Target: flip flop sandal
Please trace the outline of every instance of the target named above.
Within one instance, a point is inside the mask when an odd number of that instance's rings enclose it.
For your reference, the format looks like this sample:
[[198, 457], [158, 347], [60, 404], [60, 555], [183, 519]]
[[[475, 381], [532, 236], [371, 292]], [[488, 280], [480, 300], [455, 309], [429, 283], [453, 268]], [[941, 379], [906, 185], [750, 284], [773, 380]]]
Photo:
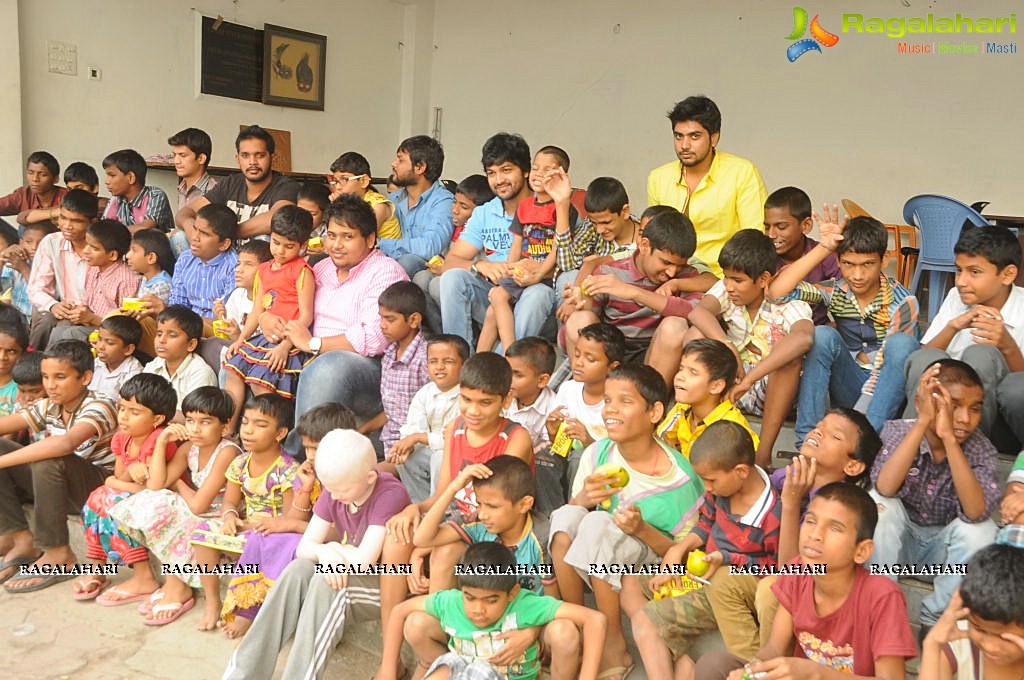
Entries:
[[164, 591], [159, 589], [155, 591], [138, 606], [137, 611], [144, 616], [148, 616], [154, 606], [160, 602], [164, 597]]
[[10, 568], [16, 568], [9, 575], [0, 579], [0, 584], [4, 583], [19, 574], [17, 567], [24, 566], [28, 566], [36, 562], [42, 554], [33, 557], [27, 556], [20, 556], [12, 558], [10, 560], [0, 562], [0, 572]]
[[[47, 588], [53, 585], [75, 578], [75, 574], [69, 574], [59, 573], [57, 574], [49, 574], [27, 575], [22, 578], [9, 580], [4, 586], [5, 590], [11, 594], [18, 594], [36, 592]], [[39, 582], [29, 586], [17, 587], [15, 584], [29, 581], [38, 579]]]
[[[190, 597], [185, 603], [179, 603], [157, 604], [152, 609], [149, 616], [144, 620], [144, 624], [150, 626], [163, 626], [171, 623], [193, 608], [195, 604], [195, 599]], [[171, 616], [164, 618], [154, 618], [154, 615], [171, 612]]]
[[[134, 602], [145, 601], [156, 591], [148, 593], [134, 593], [127, 591], [115, 586], [96, 598], [96, 603], [101, 606], [118, 606]], [[118, 597], [110, 597], [115, 594]]]
[[106, 578], [101, 576], [91, 575], [79, 580], [76, 584], [82, 586], [83, 590], [73, 592], [73, 599], [77, 601], [89, 601], [97, 598], [103, 590], [107, 588], [110, 584]]

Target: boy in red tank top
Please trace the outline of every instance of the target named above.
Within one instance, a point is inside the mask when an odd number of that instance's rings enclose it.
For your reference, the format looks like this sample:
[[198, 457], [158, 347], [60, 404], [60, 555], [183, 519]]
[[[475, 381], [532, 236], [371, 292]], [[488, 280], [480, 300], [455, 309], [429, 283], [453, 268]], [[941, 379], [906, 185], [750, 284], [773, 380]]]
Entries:
[[[446, 428], [444, 453], [436, 487], [439, 491], [418, 504], [411, 504], [387, 522], [387, 533], [391, 540], [411, 544], [414, 532], [420, 520], [441, 493], [466, 465], [484, 463], [500, 455], [510, 455], [521, 459], [534, 466], [531, 435], [521, 426], [502, 416], [502, 410], [509, 405], [512, 374], [508, 361], [502, 356], [489, 352], [480, 352], [466, 361], [460, 371], [460, 415]], [[449, 512], [458, 522], [470, 522], [476, 519], [476, 498], [470, 483], [457, 494]], [[420, 567], [429, 549], [415, 551], [412, 556], [414, 591], [426, 592], [426, 580], [420, 578]]]

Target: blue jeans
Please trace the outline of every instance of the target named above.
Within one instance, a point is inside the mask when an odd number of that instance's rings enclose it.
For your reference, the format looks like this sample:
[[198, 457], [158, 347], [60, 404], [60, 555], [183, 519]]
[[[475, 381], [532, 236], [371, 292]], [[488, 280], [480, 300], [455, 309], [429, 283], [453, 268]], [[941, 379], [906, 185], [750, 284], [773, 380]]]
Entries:
[[[992, 543], [995, 538], [996, 526], [990, 519], [977, 523], [969, 523], [955, 517], [948, 525], [922, 526], [910, 521], [902, 501], [896, 498], [885, 498], [873, 489], [870, 494], [878, 504], [878, 521], [874, 534], [874, 548], [869, 563], [876, 565], [910, 564], [915, 565], [965, 565], [976, 551]], [[920, 619], [921, 625], [933, 626], [945, 609], [961, 580], [961, 575], [950, 574], [934, 576], [934, 591], [923, 599]], [[895, 582], [898, 577], [889, 575]]]
[[407, 253], [397, 258], [398, 263], [402, 266], [408, 276], [412, 279], [416, 273], [426, 269], [426, 264], [427, 260], [417, 255], [411, 253]]
[[426, 308], [425, 321], [431, 332], [436, 334], [441, 333], [443, 327], [440, 308], [440, 277], [435, 275], [430, 271], [425, 269], [416, 273], [412, 278], [413, 282], [424, 292], [426, 300]]
[[908, 356], [919, 347], [919, 341], [912, 336], [900, 333], [889, 337], [883, 345], [884, 358], [872, 396], [862, 395], [861, 391], [871, 372], [860, 367], [850, 354], [837, 330], [828, 326], [816, 326], [814, 344], [804, 359], [798, 398], [798, 409], [795, 429], [797, 450], [801, 446], [804, 438], [825, 415], [826, 397], [830, 397], [832, 406], [856, 408], [862, 411], [876, 430], [881, 430], [885, 421], [895, 417], [903, 400], [905, 379], [904, 365]]
[[553, 339], [557, 327], [554, 312], [561, 298], [552, 287], [539, 283], [527, 287], [522, 293], [514, 308], [515, 326], [515, 338], [543, 335]]
[[185, 232], [181, 229], [174, 229], [169, 235], [169, 239], [173, 254], [176, 257], [182, 253], [190, 249], [188, 238]]
[[[383, 410], [380, 394], [381, 370], [379, 359], [365, 357], [354, 352], [336, 350], [327, 352], [316, 358], [302, 371], [295, 400], [295, 417], [296, 423], [302, 415], [315, 407], [328, 402], [337, 402], [349, 407], [361, 421], [371, 418]], [[293, 429], [285, 443], [285, 448], [294, 455], [302, 451], [301, 437]]]
[[441, 274], [440, 281], [441, 315], [444, 332], [463, 337], [471, 347], [475, 347], [472, 324], [474, 320], [482, 324], [485, 318], [486, 310], [489, 305], [488, 294], [493, 285], [483, 278], [465, 269], [451, 269]]

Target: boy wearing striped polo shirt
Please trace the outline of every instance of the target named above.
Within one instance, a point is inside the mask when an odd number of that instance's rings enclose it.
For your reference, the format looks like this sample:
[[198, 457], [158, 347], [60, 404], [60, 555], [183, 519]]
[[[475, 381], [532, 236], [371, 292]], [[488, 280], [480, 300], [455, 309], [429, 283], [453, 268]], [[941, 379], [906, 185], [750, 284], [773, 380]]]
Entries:
[[[696, 234], [693, 224], [683, 214], [670, 212], [655, 217], [646, 226], [637, 251], [630, 257], [603, 265], [581, 282], [581, 290], [575, 301], [576, 311], [569, 318], [566, 328], [566, 352], [571, 359], [581, 329], [594, 323], [605, 322], [619, 328], [627, 340], [625, 363], [642, 360], [658, 369], [648, 349], [656, 328], [665, 316], [686, 318], [703, 292], [697, 292], [681, 297], [675, 294], [663, 295], [657, 292], [673, 279], [701, 277], [706, 285], [699, 287], [705, 292], [716, 280], [706, 267], [699, 269], [687, 262], [696, 248]], [[671, 374], [679, 367], [677, 360]]]
[[[801, 300], [811, 305], [824, 304], [836, 326], [815, 326], [813, 346], [806, 356], [800, 383], [795, 431], [797, 448], [801, 447], [804, 438], [825, 415], [826, 396], [834, 407], [851, 407], [865, 414], [877, 431], [885, 422], [896, 417], [904, 397], [906, 360], [919, 346], [917, 331], [919, 304], [912, 293], [883, 273], [888, 236], [884, 226], [872, 217], [839, 220], [838, 206], [833, 205], [824, 217], [814, 213], [819, 224], [820, 242], [812, 250], [780, 272], [769, 286], [768, 297], [782, 301]], [[833, 252], [837, 255], [841, 277], [816, 283], [805, 282], [806, 275]]]

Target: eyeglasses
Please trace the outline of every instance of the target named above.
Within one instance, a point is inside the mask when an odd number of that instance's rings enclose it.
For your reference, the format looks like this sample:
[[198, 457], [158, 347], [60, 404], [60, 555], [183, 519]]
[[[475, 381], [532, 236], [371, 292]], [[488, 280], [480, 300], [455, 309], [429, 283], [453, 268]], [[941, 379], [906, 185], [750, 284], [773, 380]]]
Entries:
[[352, 176], [337, 178], [333, 176], [328, 176], [327, 181], [330, 186], [335, 186], [339, 184], [342, 184], [361, 179], [367, 176], [366, 174], [361, 174]]

